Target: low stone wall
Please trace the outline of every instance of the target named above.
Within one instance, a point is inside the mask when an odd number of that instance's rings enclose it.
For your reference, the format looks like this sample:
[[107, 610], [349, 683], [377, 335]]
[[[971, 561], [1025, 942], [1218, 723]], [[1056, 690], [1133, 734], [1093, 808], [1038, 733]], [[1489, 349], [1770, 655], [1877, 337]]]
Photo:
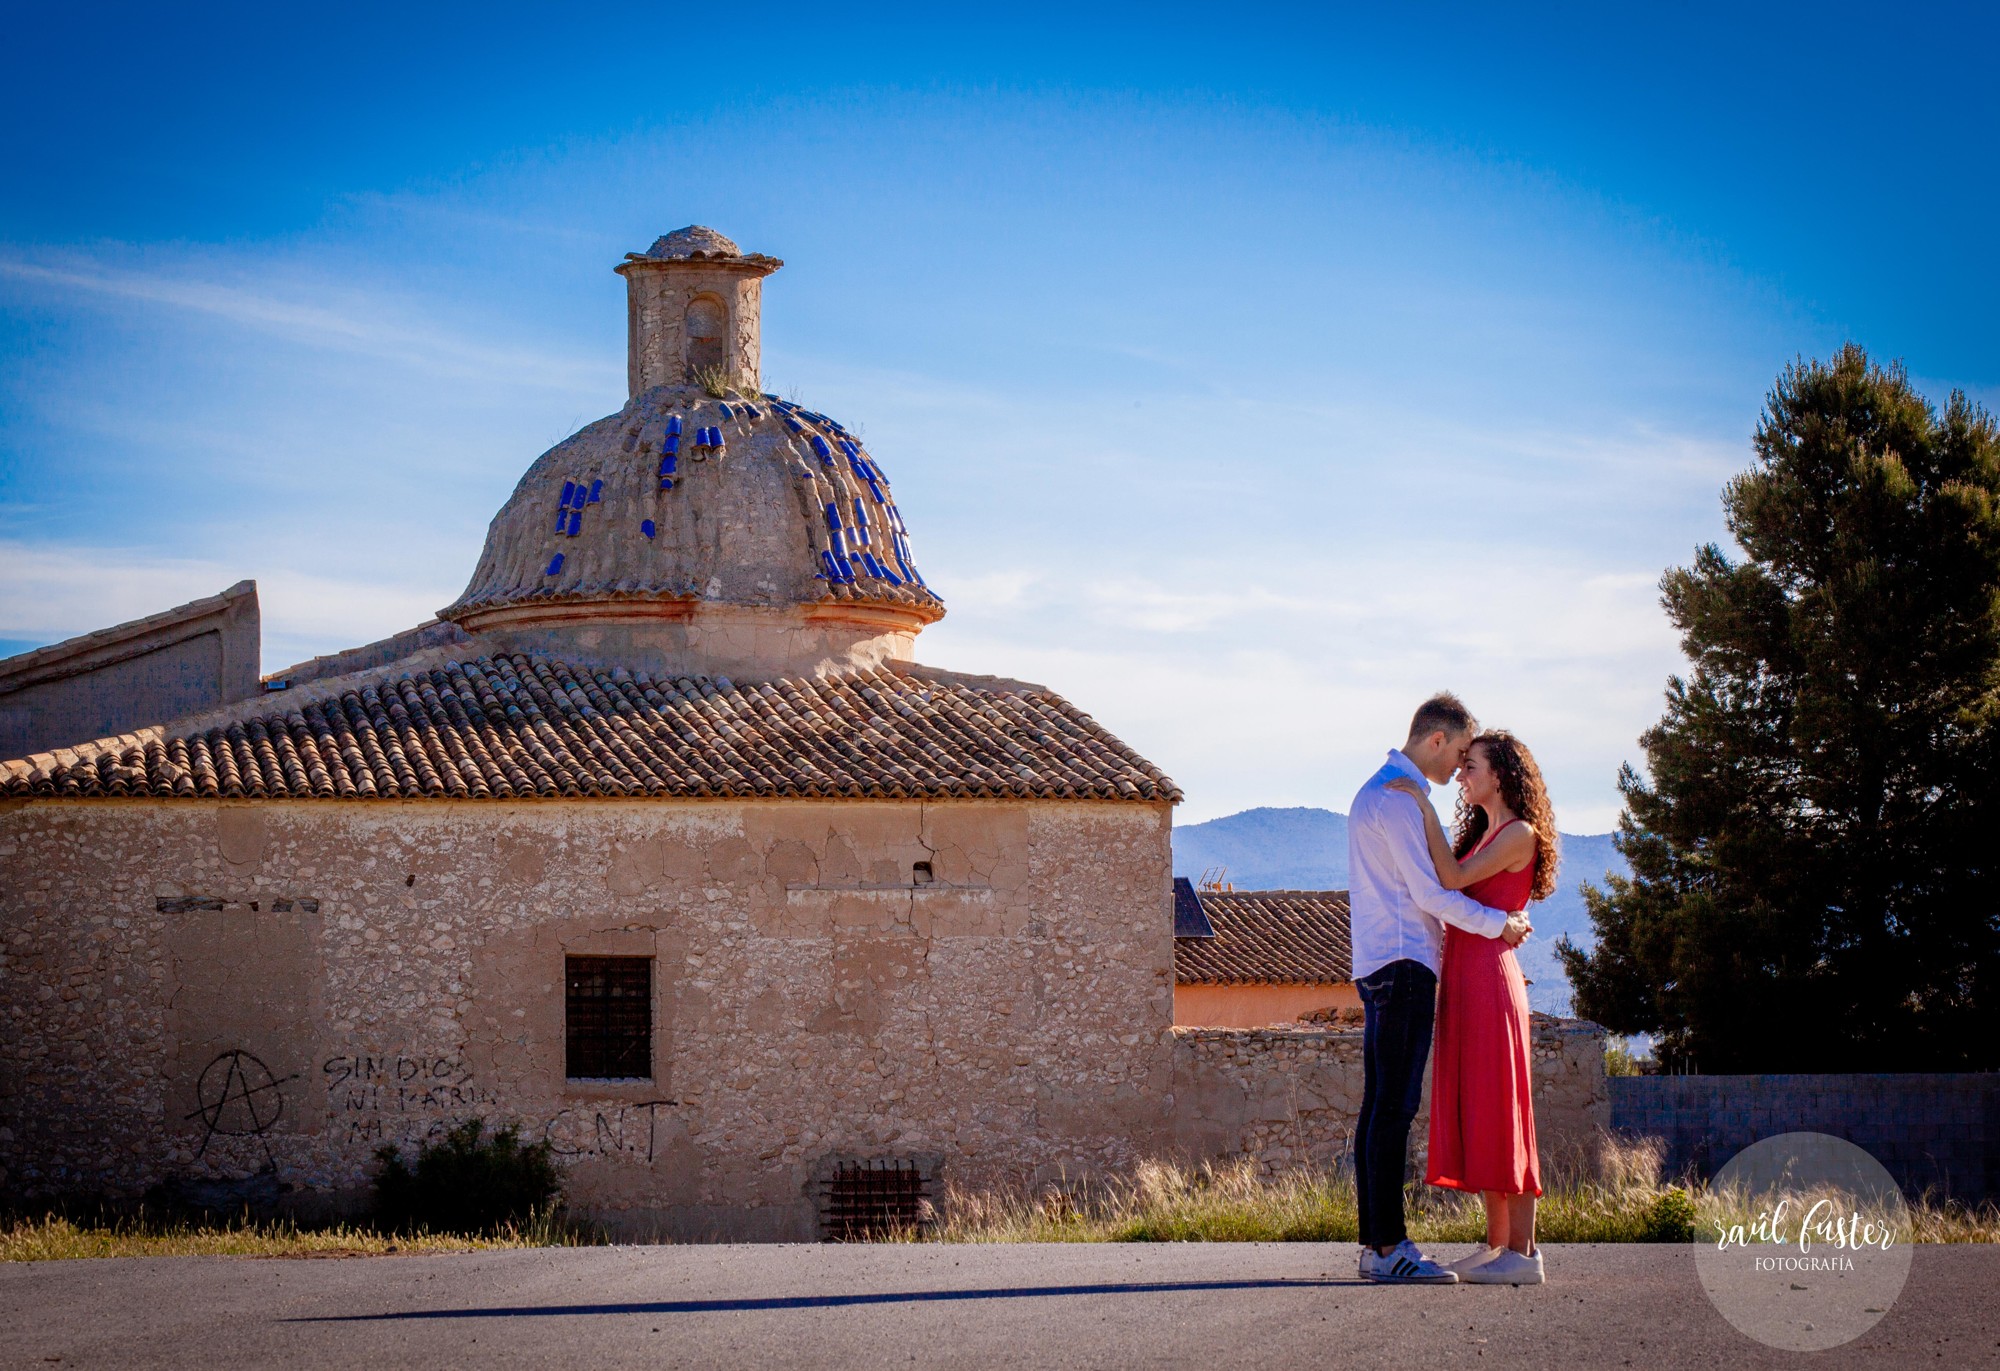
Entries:
[[1611, 1123], [1616, 1132], [1661, 1140], [1668, 1174], [1712, 1175], [1740, 1150], [1760, 1139], [1794, 1131], [1820, 1132], [1849, 1140], [1872, 1154], [1911, 1196], [1930, 1190], [1969, 1200], [2000, 1199], [2000, 1073], [1930, 1074], [1695, 1075], [1612, 1078], [1610, 1083]]
[[[1176, 1028], [1171, 1108], [1178, 1147], [1192, 1158], [1222, 1160], [1253, 1156], [1267, 1176], [1302, 1167], [1330, 1167], [1344, 1163], [1363, 1091], [1362, 1030], [1351, 1027], [1298, 1027], [1248, 1029]], [[1603, 1060], [1605, 1032], [1593, 1023], [1537, 1017], [1533, 1027], [1534, 1107], [1544, 1175], [1594, 1172], [1610, 1115]], [[1428, 1138], [1429, 1080], [1427, 1074], [1423, 1106], [1412, 1132], [1413, 1174], [1420, 1172]]]

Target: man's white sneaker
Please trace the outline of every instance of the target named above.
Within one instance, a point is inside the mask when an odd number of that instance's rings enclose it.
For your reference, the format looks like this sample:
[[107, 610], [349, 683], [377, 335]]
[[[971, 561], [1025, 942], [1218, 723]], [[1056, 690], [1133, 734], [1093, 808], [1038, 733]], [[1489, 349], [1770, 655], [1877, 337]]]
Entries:
[[1445, 1264], [1445, 1268], [1457, 1274], [1462, 1281], [1467, 1279], [1467, 1272], [1492, 1260], [1507, 1249], [1499, 1247], [1490, 1247], [1482, 1245], [1471, 1254], [1458, 1260]]
[[1361, 1254], [1359, 1273], [1362, 1278], [1379, 1283], [1446, 1284], [1458, 1283], [1458, 1276], [1422, 1254], [1411, 1240], [1405, 1239], [1386, 1256], [1380, 1255], [1373, 1248], [1364, 1247]]
[[1459, 1279], [1470, 1284], [1534, 1285], [1544, 1283], [1544, 1270], [1541, 1252], [1538, 1247], [1534, 1253], [1525, 1255], [1510, 1249], [1503, 1249], [1489, 1260], [1459, 1273]]

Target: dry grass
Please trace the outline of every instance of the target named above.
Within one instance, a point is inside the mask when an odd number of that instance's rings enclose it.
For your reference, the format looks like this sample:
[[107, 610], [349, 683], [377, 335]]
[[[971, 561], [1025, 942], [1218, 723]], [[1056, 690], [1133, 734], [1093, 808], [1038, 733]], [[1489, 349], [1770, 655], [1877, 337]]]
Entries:
[[[943, 1207], [944, 1216], [926, 1236], [946, 1242], [1285, 1241], [1357, 1242], [1358, 1226], [1352, 1178], [1342, 1171], [1303, 1171], [1262, 1180], [1253, 1161], [1185, 1166], [1149, 1161], [1125, 1179], [1054, 1186], [1033, 1194], [950, 1191]], [[1538, 1210], [1537, 1237], [1546, 1242], [1687, 1242], [1709, 1237], [1710, 1198], [1702, 1187], [1662, 1183], [1658, 1154], [1640, 1146], [1607, 1148], [1595, 1176], [1551, 1175]], [[1483, 1211], [1476, 1197], [1413, 1184], [1406, 1189], [1406, 1212], [1412, 1237], [1423, 1243], [1472, 1243], [1484, 1237]], [[2000, 1206], [1970, 1207], [1925, 1196], [1910, 1205], [1913, 1242], [2000, 1242]]]
[[151, 1256], [227, 1256], [321, 1258], [423, 1254], [600, 1244], [605, 1239], [591, 1229], [550, 1216], [481, 1236], [424, 1233], [398, 1234], [352, 1225], [304, 1227], [289, 1222], [248, 1220], [221, 1224], [147, 1218], [143, 1213], [128, 1217], [77, 1220], [54, 1214], [16, 1218], [0, 1229], [0, 1261], [32, 1261]]
[[[967, 1243], [1211, 1241], [1356, 1242], [1358, 1233], [1352, 1177], [1341, 1171], [1300, 1171], [1262, 1180], [1253, 1161], [1193, 1166], [1148, 1161], [1127, 1177], [1007, 1193], [948, 1190], [941, 1220], [922, 1232], [900, 1232], [895, 1239]], [[77, 1220], [55, 1215], [20, 1218], [0, 1229], [0, 1260], [25, 1261], [159, 1255], [231, 1255], [269, 1257], [347, 1257], [599, 1244], [602, 1232], [550, 1216], [490, 1236], [400, 1235], [352, 1225], [320, 1228], [252, 1221], [213, 1226], [140, 1216]], [[1594, 1174], [1550, 1174], [1538, 1216], [1538, 1236], [1545, 1242], [1670, 1242], [1706, 1239], [1721, 1201], [1701, 1187], [1663, 1182], [1658, 1153], [1641, 1146], [1607, 1147]], [[1473, 1243], [1484, 1235], [1482, 1211], [1475, 1197], [1413, 1184], [1405, 1193], [1411, 1235], [1422, 1243]], [[1922, 1243], [2000, 1243], [2000, 1205], [1971, 1206], [1925, 1194], [1910, 1203], [1911, 1241]]]

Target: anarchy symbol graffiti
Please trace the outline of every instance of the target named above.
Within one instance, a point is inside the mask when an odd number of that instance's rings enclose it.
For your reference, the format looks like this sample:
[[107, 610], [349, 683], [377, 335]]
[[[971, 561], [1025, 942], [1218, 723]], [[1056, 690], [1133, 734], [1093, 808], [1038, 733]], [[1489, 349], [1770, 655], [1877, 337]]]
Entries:
[[210, 1141], [217, 1135], [228, 1137], [256, 1136], [265, 1149], [267, 1160], [276, 1165], [266, 1135], [274, 1128], [283, 1112], [282, 1084], [299, 1078], [297, 1073], [276, 1079], [266, 1064], [250, 1053], [236, 1048], [219, 1054], [203, 1070], [196, 1087], [197, 1108], [185, 1116], [189, 1120], [200, 1118], [207, 1129], [196, 1157], [203, 1155]]

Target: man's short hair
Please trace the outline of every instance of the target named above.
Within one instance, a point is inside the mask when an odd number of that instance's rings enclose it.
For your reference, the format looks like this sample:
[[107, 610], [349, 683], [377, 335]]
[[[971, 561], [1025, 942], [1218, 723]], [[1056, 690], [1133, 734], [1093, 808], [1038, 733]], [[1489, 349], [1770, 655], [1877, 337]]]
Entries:
[[1409, 740], [1418, 740], [1442, 731], [1449, 739], [1477, 731], [1477, 722], [1465, 704], [1452, 692], [1446, 691], [1435, 695], [1419, 706], [1412, 719], [1408, 735]]

